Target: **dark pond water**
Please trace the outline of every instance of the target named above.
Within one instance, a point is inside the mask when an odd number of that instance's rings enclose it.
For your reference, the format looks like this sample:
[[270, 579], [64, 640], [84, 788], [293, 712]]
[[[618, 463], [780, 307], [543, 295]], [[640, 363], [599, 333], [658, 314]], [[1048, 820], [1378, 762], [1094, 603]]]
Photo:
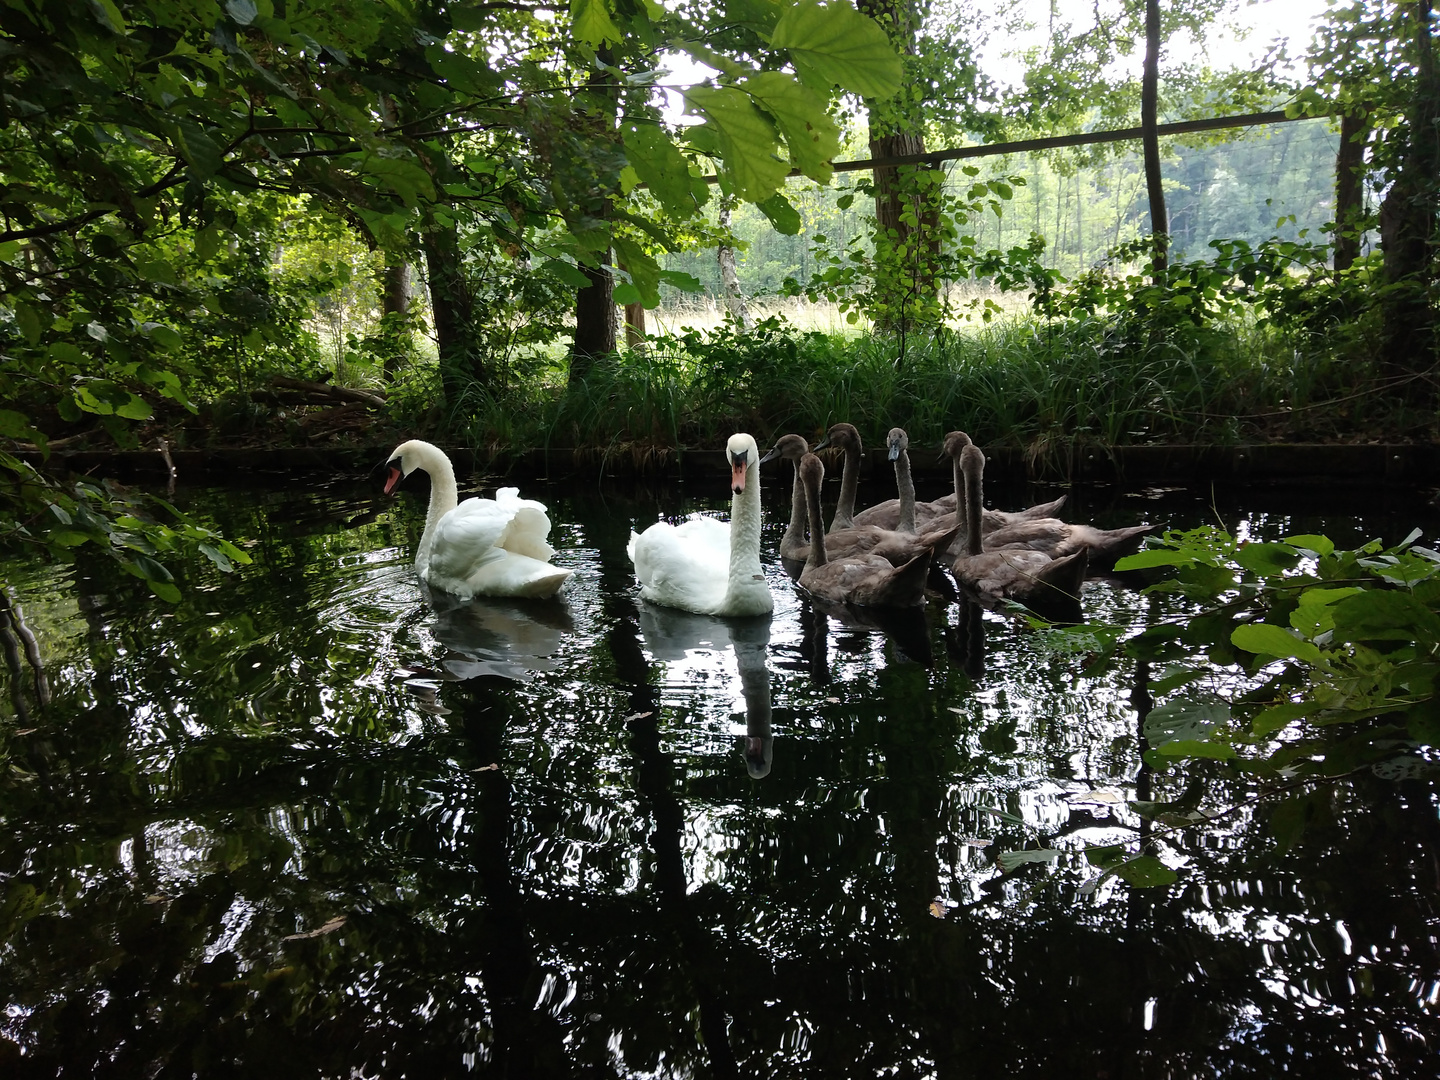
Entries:
[[[174, 608], [93, 558], [66, 569], [7, 564], [3, 583], [38, 640], [51, 703], [40, 706], [29, 669], [9, 673], [0, 726], [1, 1076], [234, 1076], [953, 1077], [1436, 1076], [1440, 839], [1432, 788], [1365, 777], [1334, 790], [1329, 813], [1282, 855], [1247, 787], [1204, 774], [1141, 775], [1134, 664], [1097, 673], [1008, 618], [941, 603], [892, 633], [819, 615], [794, 591], [774, 558], [789, 485], [767, 477], [767, 557], [778, 602], [774, 619], [731, 624], [638, 606], [624, 545], [632, 523], [722, 503], [696, 482], [659, 491], [526, 488], [551, 504], [557, 560], [578, 570], [560, 602], [429, 605], [410, 566], [424, 492], [385, 502], [369, 484], [294, 482], [281, 489], [180, 492], [185, 506], [250, 544], [256, 565], [232, 577], [193, 570]], [[1078, 493], [1074, 516], [1106, 523], [1223, 521], [1258, 537], [1324, 531], [1344, 545], [1428, 524], [1412, 495], [1360, 515], [1316, 515], [1274, 493], [1218, 508], [1193, 493]], [[1230, 815], [1159, 848], [1181, 880], [1165, 888], [1094, 887], [1083, 844], [1135, 838], [1129, 797], [1171, 798], [1189, 784]], [[1157, 602], [1113, 582], [1093, 581], [1084, 596], [1088, 618], [1136, 625]], [[1063, 851], [1059, 864], [999, 871], [997, 852], [1047, 846]]]

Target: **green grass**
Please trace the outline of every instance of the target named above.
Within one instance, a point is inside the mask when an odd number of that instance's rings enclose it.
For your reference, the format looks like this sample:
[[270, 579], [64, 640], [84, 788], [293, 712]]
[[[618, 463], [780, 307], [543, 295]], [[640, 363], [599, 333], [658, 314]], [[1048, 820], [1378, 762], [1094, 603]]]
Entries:
[[1223, 444], [1244, 441], [1319, 441], [1425, 435], [1434, 416], [1409, 412], [1375, 384], [1368, 364], [1335, 355], [1330, 342], [1303, 339], [1249, 323], [1170, 331], [1167, 337], [1139, 339], [1110, 321], [1089, 318], [1053, 323], [1019, 316], [991, 325], [908, 341], [902, 366], [893, 343], [884, 339], [800, 331], [773, 319], [746, 336], [726, 327], [659, 338], [596, 367], [583, 386], [569, 389], [561, 366], [522, 387], [494, 394], [477, 392], [448, 411], [437, 425], [432, 406], [426, 427], [467, 444], [492, 448], [573, 447], [643, 460], [671, 448], [715, 447], [736, 430], [748, 430], [764, 443], [790, 430], [813, 438], [837, 420], [854, 422], [869, 445], [879, 445], [891, 426], [904, 426], [918, 445], [937, 444], [948, 430], [964, 429], [981, 444], [1019, 446], [1040, 464], [1063, 461], [1083, 448], [1155, 443]]

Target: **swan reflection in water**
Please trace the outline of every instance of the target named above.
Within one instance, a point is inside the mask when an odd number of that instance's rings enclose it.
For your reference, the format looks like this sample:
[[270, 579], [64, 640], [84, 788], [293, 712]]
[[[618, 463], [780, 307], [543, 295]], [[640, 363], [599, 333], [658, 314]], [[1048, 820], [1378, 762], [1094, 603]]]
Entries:
[[770, 674], [767, 661], [771, 624], [770, 616], [724, 619], [696, 614], [639, 601], [639, 623], [646, 650], [654, 661], [669, 663], [691, 659], [697, 651], [721, 652], [734, 649], [746, 719], [746, 734], [743, 741], [743, 752], [749, 776], [762, 779], [770, 772], [773, 756]]
[[524, 679], [530, 672], [552, 670], [560, 664], [557, 658], [566, 635], [575, 629], [569, 606], [562, 600], [516, 600], [482, 597], [464, 600], [442, 591], [432, 590], [422, 583], [420, 587], [432, 616], [427, 627], [434, 640], [447, 649], [439, 671], [410, 668], [409, 688], [427, 701], [433, 698], [433, 686], [426, 694], [426, 680], [462, 681], [482, 676], [497, 676], [514, 680]]

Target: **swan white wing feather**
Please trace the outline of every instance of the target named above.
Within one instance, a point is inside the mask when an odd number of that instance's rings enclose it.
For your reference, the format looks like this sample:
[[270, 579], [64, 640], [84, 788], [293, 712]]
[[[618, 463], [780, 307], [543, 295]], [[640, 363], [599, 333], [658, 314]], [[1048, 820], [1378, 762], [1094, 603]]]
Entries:
[[696, 516], [678, 525], [659, 521], [638, 535], [632, 533], [628, 549], [641, 585], [641, 597], [654, 603], [704, 614], [722, 614], [729, 583], [730, 524], [713, 518]]
[[524, 555], [546, 563], [554, 554], [556, 550], [546, 541], [552, 525], [542, 504], [529, 500], [518, 500], [523, 504], [515, 508], [500, 537], [496, 542], [498, 546], [516, 554]]

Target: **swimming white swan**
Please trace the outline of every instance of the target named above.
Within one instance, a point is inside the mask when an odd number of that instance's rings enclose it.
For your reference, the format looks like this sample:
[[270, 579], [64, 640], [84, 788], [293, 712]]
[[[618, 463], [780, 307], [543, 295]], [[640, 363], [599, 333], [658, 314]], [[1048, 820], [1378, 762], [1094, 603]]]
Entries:
[[445, 453], [427, 441], [411, 440], [398, 445], [387, 463], [389, 473], [384, 490], [389, 495], [403, 477], [418, 468], [430, 474], [431, 492], [425, 527], [414, 560], [419, 577], [430, 587], [466, 599], [477, 595], [542, 598], [554, 596], [573, 571], [549, 564], [555, 550], [546, 542], [551, 525], [544, 504], [519, 497], [517, 488], [500, 488], [493, 499], [471, 498], [459, 503], [454, 470]]
[[728, 523], [707, 517], [693, 517], [677, 526], [658, 521], [639, 534], [632, 533], [627, 550], [641, 586], [640, 597], [653, 603], [706, 615], [727, 616], [765, 615], [773, 612], [773, 600], [759, 561], [761, 518], [758, 445], [750, 435], [741, 433], [728, 439], [726, 454], [732, 470], [732, 517]]

